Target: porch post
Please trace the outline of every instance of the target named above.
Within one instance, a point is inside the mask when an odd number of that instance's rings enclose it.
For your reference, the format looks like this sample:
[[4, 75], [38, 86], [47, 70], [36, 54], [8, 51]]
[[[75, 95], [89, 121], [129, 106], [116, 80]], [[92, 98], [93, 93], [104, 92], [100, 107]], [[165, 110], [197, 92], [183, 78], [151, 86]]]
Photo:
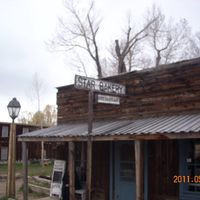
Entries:
[[22, 142], [22, 152], [23, 168], [23, 185], [24, 183], [23, 192], [23, 198], [24, 200], [28, 200], [28, 157], [27, 146], [26, 142]]
[[12, 133], [13, 125], [10, 126], [9, 140], [9, 144], [8, 149], [9, 147], [8, 154], [8, 167], [7, 178], [6, 193], [7, 196], [11, 196], [10, 195], [12, 191], [11, 188], [12, 172], [11, 166], [12, 162], [11, 151], [13, 154], [13, 138]]
[[41, 141], [41, 163], [43, 167], [44, 164], [44, 141]]
[[144, 157], [143, 142], [138, 140], [136, 140], [135, 143], [135, 166], [136, 182], [136, 200], [144, 200]]
[[93, 127], [93, 119], [94, 115], [93, 110], [93, 101], [94, 95], [93, 91], [89, 91], [88, 100], [88, 133], [87, 150], [87, 182], [87, 192], [88, 200], [91, 200], [92, 182], [92, 144], [91, 135]]
[[74, 157], [75, 153], [75, 147], [74, 142], [69, 142], [68, 145], [68, 164], [69, 180], [69, 199], [71, 200], [75, 200], [75, 161]]
[[88, 200], [91, 200], [91, 196], [92, 180], [92, 143], [91, 138], [89, 138], [87, 144], [87, 186], [88, 196]]

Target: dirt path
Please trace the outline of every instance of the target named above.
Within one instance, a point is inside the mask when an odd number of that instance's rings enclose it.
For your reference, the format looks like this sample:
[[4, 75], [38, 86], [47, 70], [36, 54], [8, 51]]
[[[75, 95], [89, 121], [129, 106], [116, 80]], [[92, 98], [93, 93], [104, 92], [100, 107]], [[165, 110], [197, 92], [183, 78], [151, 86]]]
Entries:
[[[0, 178], [0, 197], [2, 197], [6, 195], [6, 184], [7, 180], [6, 177], [2, 177], [4, 178]], [[22, 193], [18, 191], [20, 187], [21, 187], [23, 182], [21, 178], [17, 178], [16, 181], [16, 188], [17, 198], [18, 200], [22, 200], [23, 199], [22, 197]]]
[[[23, 200], [23, 193], [20, 191], [19, 190], [23, 183], [23, 182], [22, 178], [17, 178], [16, 181], [16, 194], [17, 200]], [[2, 197], [6, 195], [6, 183], [7, 181], [6, 176], [0, 176], [0, 197]], [[29, 200], [33, 200], [38, 199], [36, 200], [40, 199], [43, 199], [43, 198], [40, 197], [40, 198], [34, 195], [29, 195]], [[44, 199], [46, 199], [50, 199], [48, 197]]]

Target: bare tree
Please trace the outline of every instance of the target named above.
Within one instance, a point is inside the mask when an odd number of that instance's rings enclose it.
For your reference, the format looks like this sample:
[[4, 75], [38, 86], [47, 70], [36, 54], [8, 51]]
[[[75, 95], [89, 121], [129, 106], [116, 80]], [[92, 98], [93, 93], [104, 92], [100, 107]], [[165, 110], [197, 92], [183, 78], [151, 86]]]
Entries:
[[177, 59], [180, 59], [180, 55], [182, 55], [178, 52], [186, 45], [189, 37], [190, 29], [185, 19], [180, 20], [178, 23], [174, 24], [172, 20], [171, 20], [167, 23], [165, 19], [165, 15], [163, 14], [159, 8], [154, 5], [153, 6], [150, 12], [149, 10], [147, 16], [151, 19], [152, 18], [156, 19], [149, 27], [147, 31], [148, 31], [149, 37], [149, 42], [156, 55], [155, 58], [155, 66], [157, 67], [162, 63], [168, 63]]
[[197, 32], [194, 36], [193, 34], [189, 40], [188, 46], [187, 47], [183, 53], [183, 56], [188, 59], [200, 57], [200, 32]]
[[[133, 59], [140, 50], [138, 49], [139, 45], [142, 41], [142, 40], [148, 36], [147, 30], [151, 24], [156, 20], [152, 18], [152, 19], [147, 22], [139, 31], [137, 31], [129, 25], [127, 31], [125, 32], [124, 39], [123, 37], [121, 43], [119, 43], [119, 40], [115, 40], [115, 50], [117, 58], [118, 66], [118, 73], [122, 73], [124, 72], [131, 71], [133, 64], [132, 66]], [[127, 58], [127, 61], [128, 69], [126, 65], [126, 60]]]
[[[90, 57], [94, 62], [96, 66], [98, 78], [102, 78], [102, 68], [100, 60], [99, 49], [97, 41], [97, 35], [99, 30], [100, 22], [100, 21], [96, 15], [95, 17], [95, 11], [94, 2], [92, 1], [89, 6], [89, 7], [85, 13], [81, 12], [76, 8], [78, 7], [74, 5], [74, 1], [69, 1], [65, 0], [64, 5], [67, 10], [67, 12], [71, 14], [71, 22], [69, 22], [63, 18], [59, 18], [59, 31], [56, 38], [51, 41], [51, 45], [55, 47], [59, 47], [58, 49], [64, 51], [69, 51], [75, 49], [73, 48], [78, 48], [83, 50], [87, 52]], [[82, 61], [81, 63], [80, 62], [81, 66], [83, 65]]]
[[44, 91], [44, 85], [43, 81], [39, 78], [37, 73], [36, 72], [33, 76], [33, 77], [30, 90], [28, 94], [32, 101], [35, 101], [37, 105], [37, 111], [40, 111], [41, 109], [41, 96]]

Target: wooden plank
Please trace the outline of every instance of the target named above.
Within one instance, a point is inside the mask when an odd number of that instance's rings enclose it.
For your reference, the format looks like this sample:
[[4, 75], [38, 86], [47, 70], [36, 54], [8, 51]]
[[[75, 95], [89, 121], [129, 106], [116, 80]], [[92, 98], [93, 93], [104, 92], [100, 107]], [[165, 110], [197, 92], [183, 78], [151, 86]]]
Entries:
[[[116, 135], [98, 136], [91, 136], [91, 140], [94, 141], [115, 141], [132, 140], [158, 140], [171, 139], [166, 135], [157, 134], [139, 135], [132, 135], [129, 134], [125, 135]], [[20, 138], [19, 137], [20, 141], [31, 142], [37, 142], [42, 140], [48, 142], [62, 142], [67, 141], [65, 142], [74, 141], [87, 141], [88, 139], [88, 138], [83, 136], [81, 137], [63, 137], [57, 138], [59, 137], [50, 138], [46, 137], [40, 138], [36, 137], [28, 138]], [[200, 139], [200, 135], [199, 133], [199, 137]]]
[[135, 166], [136, 182], [136, 200], [144, 200], [144, 157], [143, 142], [138, 140], [136, 140], [135, 143]]
[[8, 156], [8, 167], [7, 182], [6, 189], [6, 193], [8, 197], [11, 195], [11, 188], [12, 172], [12, 166], [11, 168], [12, 160], [12, 153], [13, 149], [12, 151], [13, 147], [12, 146], [13, 142], [12, 131], [13, 127], [14, 126], [10, 125], [9, 141], [9, 145]]
[[23, 193], [23, 198], [24, 200], [28, 200], [28, 155], [26, 142], [22, 142], [22, 152], [23, 168], [23, 186], [24, 184]]
[[75, 157], [74, 159], [75, 153], [75, 147], [74, 142], [69, 142], [68, 145], [69, 148], [68, 153], [69, 154], [68, 157], [69, 161], [68, 159], [68, 164], [69, 180], [69, 194], [70, 200], [75, 200]]
[[88, 198], [86, 199], [91, 200], [92, 196], [91, 192], [92, 194], [92, 142], [89, 136], [88, 140], [87, 145], [87, 181], [86, 179], [87, 183], [87, 194]]

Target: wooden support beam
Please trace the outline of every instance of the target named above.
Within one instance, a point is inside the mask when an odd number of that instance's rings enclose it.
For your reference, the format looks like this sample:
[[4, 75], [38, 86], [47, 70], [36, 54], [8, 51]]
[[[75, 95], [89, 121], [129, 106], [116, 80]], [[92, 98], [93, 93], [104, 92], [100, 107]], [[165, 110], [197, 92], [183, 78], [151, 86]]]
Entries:
[[9, 140], [9, 144], [8, 161], [8, 169], [7, 182], [6, 193], [8, 197], [16, 198], [15, 197], [15, 172], [16, 148], [16, 126], [13, 121], [10, 127]]
[[15, 180], [16, 180], [15, 174], [16, 168], [16, 124], [12, 123], [13, 129], [12, 127], [13, 131], [12, 136], [13, 137], [12, 142], [13, 140], [13, 144], [12, 155], [13, 153], [12, 160], [12, 184], [11, 189], [12, 187], [12, 193], [15, 198], [16, 190], [16, 184]]
[[143, 142], [138, 140], [136, 140], [135, 143], [135, 166], [136, 182], [136, 200], [144, 200], [144, 155]]
[[93, 91], [89, 91], [88, 102], [88, 134], [89, 136], [92, 132], [93, 126], [93, 119], [94, 115], [93, 110], [93, 101], [94, 95]]
[[13, 145], [12, 147], [13, 142], [12, 131], [13, 127], [11, 123], [9, 135], [9, 142], [8, 157], [8, 167], [7, 178], [6, 193], [7, 196], [10, 197], [11, 192], [11, 188], [12, 172], [11, 164], [12, 162], [12, 153]]
[[92, 193], [92, 142], [89, 136], [87, 144], [87, 194], [88, 198], [86, 199], [91, 200], [92, 196], [91, 191]]
[[23, 193], [23, 200], [28, 200], [28, 157], [27, 146], [26, 142], [22, 142], [22, 152], [23, 168], [23, 186], [24, 184]]
[[68, 145], [68, 164], [69, 180], [69, 199], [71, 200], [75, 200], [75, 157], [74, 159], [75, 155], [75, 146], [74, 142], [69, 142]]
[[44, 166], [44, 141], [41, 141], [41, 165]]

